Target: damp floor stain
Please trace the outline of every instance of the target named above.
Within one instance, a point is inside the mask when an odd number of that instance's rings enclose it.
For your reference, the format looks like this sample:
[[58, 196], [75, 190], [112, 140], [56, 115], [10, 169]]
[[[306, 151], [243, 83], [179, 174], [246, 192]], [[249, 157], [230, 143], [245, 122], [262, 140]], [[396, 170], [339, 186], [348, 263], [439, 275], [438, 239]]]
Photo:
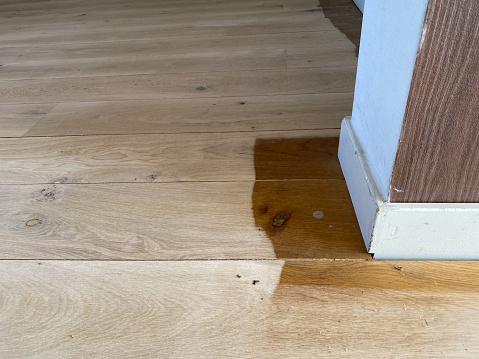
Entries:
[[[337, 157], [338, 138], [303, 138], [299, 139], [257, 139], [254, 152], [256, 179], [253, 190], [252, 201], [255, 225], [266, 233], [271, 240], [277, 258], [338, 259], [370, 259], [364, 244]], [[322, 213], [322, 217], [318, 220], [318, 213]]]

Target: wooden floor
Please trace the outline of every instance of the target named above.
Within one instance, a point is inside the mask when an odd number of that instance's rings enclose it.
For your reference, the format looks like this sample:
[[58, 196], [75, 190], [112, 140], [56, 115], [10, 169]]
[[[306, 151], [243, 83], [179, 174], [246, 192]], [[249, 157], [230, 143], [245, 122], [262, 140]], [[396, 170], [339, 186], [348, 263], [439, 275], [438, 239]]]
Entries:
[[51, 0], [0, 0], [0, 358], [254, 358], [409, 357], [479, 357], [479, 264], [462, 262], [378, 262], [366, 252], [336, 154], [341, 119], [351, 113], [362, 15], [349, 0]]

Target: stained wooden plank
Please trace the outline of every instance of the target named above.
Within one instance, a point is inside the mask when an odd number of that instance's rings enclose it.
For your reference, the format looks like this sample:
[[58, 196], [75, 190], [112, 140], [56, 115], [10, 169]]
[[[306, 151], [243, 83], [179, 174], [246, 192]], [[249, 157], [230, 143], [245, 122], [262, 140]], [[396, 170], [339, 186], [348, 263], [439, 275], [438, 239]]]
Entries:
[[246, 96], [263, 95], [286, 94], [325, 93], [338, 93], [351, 92], [354, 86], [355, 67], [335, 69], [311, 69], [265, 70], [226, 72], [146, 75], [98, 77], [64, 78], [29, 80], [8, 80], [0, 81], [0, 103], [32, 103], [115, 100], [136, 99], [192, 98], [205, 97]]
[[[431, 262], [370, 262], [320, 261], [306, 263], [271, 261], [140, 262], [2, 261], [0, 265], [2, 276], [0, 283], [3, 303], [0, 313], [0, 325], [6, 329], [0, 337], [0, 355], [7, 358], [100, 356], [133, 358], [150, 356], [191, 358], [204, 357], [240, 358], [245, 357], [280, 358], [307, 357], [422, 357], [425, 353], [432, 357], [476, 357], [479, 353], [477, 334], [479, 323], [478, 267], [476, 263], [439, 262], [430, 267]], [[307, 284], [296, 282], [299, 272], [315, 279]], [[451, 275], [459, 281], [457, 289], [449, 287]], [[403, 267], [403, 276], [394, 266]], [[401, 284], [395, 287], [388, 278]], [[367, 289], [355, 283], [367, 283]], [[366, 272], [371, 273], [369, 277], [361, 276]], [[422, 288], [419, 283], [429, 283]], [[331, 285], [337, 279], [338, 285]]]
[[[254, 131], [290, 131], [340, 128], [340, 119], [351, 114], [353, 93], [338, 94], [305, 95], [290, 95], [220, 98], [174, 99], [94, 102], [61, 102], [25, 135], [30, 136], [47, 136], [109, 134], [207, 132]], [[17, 106], [19, 111], [23, 111], [21, 106], [14, 105], [5, 105], [10, 107]]]
[[479, 110], [479, 2], [472, 0], [451, 3], [443, 0], [430, 0], [428, 7], [424, 28], [428, 27], [420, 46], [413, 75], [391, 181], [390, 200], [394, 202], [479, 202], [479, 177], [477, 173], [479, 158], [475, 154], [479, 144], [477, 114]]
[[[343, 180], [316, 180], [318, 181], [257, 182], [253, 189], [253, 182], [123, 183], [99, 185], [65, 184], [37, 185], [2, 185], [0, 189], [2, 194], [0, 228], [2, 258], [19, 259], [139, 259], [144, 260], [215, 259], [275, 259], [275, 250], [282, 257], [303, 258], [368, 258]], [[289, 217], [287, 225], [277, 229], [276, 242], [270, 240], [278, 212], [285, 211]], [[338, 189], [344, 187], [343, 194], [338, 198]], [[324, 218], [318, 218], [317, 211], [324, 212]], [[264, 210], [265, 205], [272, 210]]]

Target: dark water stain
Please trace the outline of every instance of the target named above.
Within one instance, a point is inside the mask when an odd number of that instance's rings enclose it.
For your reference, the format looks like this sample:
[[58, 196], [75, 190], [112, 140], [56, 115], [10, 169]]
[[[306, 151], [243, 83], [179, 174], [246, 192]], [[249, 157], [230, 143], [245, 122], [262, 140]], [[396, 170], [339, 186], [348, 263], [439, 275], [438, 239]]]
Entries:
[[467, 271], [459, 270], [454, 262], [406, 261], [399, 262], [389, 261], [367, 261], [360, 260], [356, 261], [287, 261], [283, 267], [280, 282], [282, 284], [328, 287], [389, 290], [423, 292], [467, 292], [479, 294], [479, 263], [469, 262], [467, 266]]
[[[348, 192], [337, 157], [338, 138], [301, 138], [299, 139], [274, 139], [270, 140], [258, 139], [255, 144], [254, 157], [256, 180], [253, 190], [252, 203], [256, 226], [267, 234], [271, 240], [277, 258], [342, 258], [355, 258], [370, 259], [369, 255], [366, 251]], [[323, 217], [314, 216], [319, 211], [323, 212]]]
[[355, 52], [357, 57], [359, 52], [361, 28], [362, 24], [362, 14], [352, 0], [336, 1], [336, 2], [329, 0], [319, 0], [318, 7], [322, 8], [322, 10], [326, 18], [330, 20], [335, 27], [342, 33], [354, 44], [356, 48]]

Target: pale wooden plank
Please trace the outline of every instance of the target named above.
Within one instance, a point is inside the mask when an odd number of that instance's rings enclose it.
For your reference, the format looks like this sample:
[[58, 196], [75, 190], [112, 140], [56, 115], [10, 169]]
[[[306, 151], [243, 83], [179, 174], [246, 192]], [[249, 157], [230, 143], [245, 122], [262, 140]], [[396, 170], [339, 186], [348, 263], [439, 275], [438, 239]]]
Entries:
[[[281, 257], [305, 258], [369, 258], [363, 243], [344, 181], [330, 180], [273, 182], [253, 188], [253, 182], [120, 183], [98, 185], [66, 184], [38, 185], [0, 185], [2, 196], [0, 207], [2, 215], [0, 219], [1, 257], [5, 259], [139, 259], [143, 260], [202, 259], [274, 259], [276, 250]], [[274, 228], [278, 214], [284, 211], [288, 215], [287, 222]], [[324, 218], [313, 215], [317, 211], [323, 211]], [[338, 188], [342, 188], [340, 198]]]
[[16, 105], [0, 105], [0, 137], [20, 137], [30, 130], [39, 120], [52, 110], [55, 104], [37, 104], [29, 105], [20, 104]]
[[279, 0], [269, 1], [248, 0], [240, 2], [236, 1], [230, 2], [225, 1], [217, 2], [208, 1], [182, 2], [141, 3], [135, 2], [110, 2], [104, 1], [91, 4], [86, 3], [64, 2], [45, 2], [39, 7], [26, 6], [17, 2], [14, 7], [2, 5], [2, 11], [0, 15], [4, 23], [25, 26], [38, 25], [42, 26], [67, 21], [71, 24], [81, 23], [113, 21], [151, 18], [155, 17], [162, 23], [167, 16], [173, 16], [180, 18], [186, 14], [195, 14], [199, 16], [210, 16], [215, 13], [218, 17], [233, 12], [240, 14], [247, 12], [262, 12], [266, 14], [273, 12], [283, 12], [287, 10], [305, 10], [316, 9], [318, 4], [313, 0], [305, 0], [283, 1]]
[[169, 15], [161, 23], [155, 18], [138, 20], [134, 19], [129, 22], [112, 20], [108, 22], [101, 21], [90, 23], [69, 24], [69, 23], [54, 22], [43, 27], [34, 24], [30, 27], [24, 25], [13, 28], [0, 34], [0, 40], [4, 45], [33, 45], [53, 43], [69, 43], [73, 42], [148, 39], [194, 36], [219, 36], [244, 35], [262, 33], [272, 33], [326, 30], [335, 31], [334, 27], [330, 21], [316, 12], [300, 11], [301, 12], [277, 11], [266, 15], [262, 13], [248, 12], [241, 14], [235, 12], [225, 13], [220, 16], [208, 13], [202, 18], [198, 18], [196, 14], [192, 13], [181, 14], [179, 19]]
[[[0, 318], [1, 327], [5, 329], [0, 337], [0, 353], [2, 357], [15, 358], [139, 357], [224, 358], [314, 358], [441, 357], [462, 358], [479, 356], [479, 344], [477, 340], [479, 304], [477, 263], [439, 262], [430, 267], [430, 262], [372, 262], [317, 261], [309, 264], [309, 272], [324, 275], [308, 285], [283, 282], [296, 263], [276, 261], [137, 262], [1, 261], [2, 277], [0, 284], [3, 302]], [[385, 283], [385, 275], [406, 286]], [[369, 290], [356, 285], [356, 281], [367, 282]], [[329, 281], [339, 279], [340, 286], [330, 286]], [[362, 276], [365, 267], [371, 275], [367, 280]], [[453, 289], [448, 285], [453, 277], [457, 284]], [[430, 284], [423, 288], [415, 286], [417, 282]], [[404, 267], [404, 276], [395, 267]]]
[[336, 67], [342, 67], [357, 66], [357, 58], [355, 54], [355, 47], [349, 40], [347, 46], [343, 46], [331, 47], [332, 48], [318, 46], [309, 48], [303, 48], [297, 47], [287, 48], [287, 68], [300, 68], [302, 67], [307, 68], [315, 67], [317, 68]]
[[[189, 134], [109, 136], [18, 138], [0, 140], [0, 157], [2, 161], [0, 172], [0, 183], [21, 184], [62, 182], [67, 183], [145, 182], [198, 181], [239, 181], [255, 179], [254, 158], [262, 154], [255, 153], [255, 145], [258, 140], [279, 139], [335, 137], [339, 136], [339, 129], [330, 130], [285, 132], [204, 134], [200, 133]], [[306, 160], [308, 153], [300, 152], [296, 147], [282, 165], [290, 171], [304, 167], [298, 160]], [[315, 173], [315, 168], [322, 164], [313, 162], [308, 164], [311, 173]], [[321, 144], [316, 144], [317, 150], [312, 145], [310, 151], [322, 151]], [[300, 178], [323, 178], [307, 176], [307, 171], [302, 171]], [[273, 147], [269, 150], [276, 151], [283, 158], [282, 149]], [[333, 153], [336, 159], [336, 149], [326, 148], [327, 153]]]
[[1, 48], [0, 56], [11, 56], [10, 62], [18, 57], [17, 62], [24, 61], [40, 61], [86, 59], [125, 56], [137, 56], [139, 61], [143, 56], [160, 55], [202, 53], [213, 52], [223, 52], [251, 50], [294, 48], [298, 47], [309, 48], [327, 48], [332, 51], [354, 48], [350, 41], [339, 32], [325, 31], [313, 31], [309, 32], [300, 32], [273, 34], [265, 34], [199, 37], [188, 37], [156, 39], [120, 40], [116, 41], [92, 42], [56, 43], [39, 46], [7, 47]]
[[56, 14], [71, 13], [79, 12], [84, 9], [88, 10], [103, 11], [134, 11], [138, 9], [158, 9], [159, 5], [165, 11], [181, 12], [190, 11], [220, 9], [231, 10], [275, 6], [287, 8], [313, 8], [318, 6], [317, 0], [245, 0], [240, 2], [236, 0], [223, 0], [220, 2], [213, 2], [210, 0], [195, 0], [194, 2], [182, 0], [162, 0], [160, 5], [157, 1], [140, 1], [105, 0], [101, 2], [93, 1], [77, 1], [71, 0], [67, 2], [63, 1], [28, 1], [6, 0], [2, 2], [2, 10], [5, 17], [12, 16], [45, 16], [50, 13]]
[[89, 101], [104, 101], [134, 99], [191, 98], [206, 97], [244, 96], [288, 94], [323, 93], [337, 93], [352, 92], [354, 87], [355, 67], [350, 68], [270, 70], [263, 70], [228, 72], [145, 75], [101, 77], [93, 77], [23, 80], [8, 80], [0, 81], [0, 103], [31, 103]]
[[339, 128], [341, 119], [351, 114], [353, 93], [333, 94], [259, 96], [250, 97], [177, 99], [91, 102], [68, 102], [60, 103], [28, 132], [25, 136], [49, 136], [74, 135], [155, 133], [212, 132], [247, 131], [287, 131], [327, 129]]
[[286, 68], [286, 54], [284, 49], [264, 49], [260, 50], [250, 50], [223, 52], [192, 53], [171, 55], [151, 54], [147, 56], [143, 55], [126, 55], [119, 57], [112, 57], [77, 59], [59, 59], [44, 61], [11, 62], [1, 67], [1, 79], [5, 80], [9, 79], [64, 78], [86, 76], [103, 76], [170, 73], [184, 73], [247, 70], [268, 69], [277, 69]]

